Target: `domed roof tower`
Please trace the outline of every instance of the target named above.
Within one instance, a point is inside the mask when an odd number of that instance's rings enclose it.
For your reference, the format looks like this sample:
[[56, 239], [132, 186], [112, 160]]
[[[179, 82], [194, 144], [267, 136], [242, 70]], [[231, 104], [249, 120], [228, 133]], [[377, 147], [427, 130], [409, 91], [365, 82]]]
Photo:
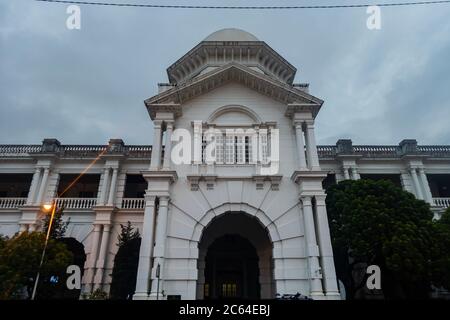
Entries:
[[286, 84], [292, 84], [297, 69], [293, 66], [265, 43], [249, 32], [240, 29], [232, 28], [226, 28], [212, 33], [167, 69], [169, 81], [171, 85], [178, 85], [196, 77], [202, 75], [227, 64], [234, 63], [246, 66], [256, 71], [271, 77]]

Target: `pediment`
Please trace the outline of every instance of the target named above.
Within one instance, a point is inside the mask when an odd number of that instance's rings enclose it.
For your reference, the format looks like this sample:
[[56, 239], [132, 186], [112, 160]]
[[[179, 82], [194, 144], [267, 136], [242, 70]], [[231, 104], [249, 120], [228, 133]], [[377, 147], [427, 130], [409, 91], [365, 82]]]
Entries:
[[315, 116], [323, 103], [321, 99], [315, 97], [290, 85], [277, 80], [243, 65], [239, 64], [233, 62], [196, 77], [174, 87], [146, 100], [145, 103], [151, 116], [155, 115], [153, 109], [161, 105], [181, 105], [190, 100], [207, 93], [217, 88], [232, 82], [241, 84], [259, 93], [269, 97], [286, 105], [305, 106], [313, 111]]

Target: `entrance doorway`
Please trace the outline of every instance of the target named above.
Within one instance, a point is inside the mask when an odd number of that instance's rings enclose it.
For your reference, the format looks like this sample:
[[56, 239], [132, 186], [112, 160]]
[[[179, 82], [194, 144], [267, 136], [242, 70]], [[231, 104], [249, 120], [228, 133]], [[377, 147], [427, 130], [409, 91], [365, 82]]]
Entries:
[[205, 287], [204, 299], [230, 298], [256, 299], [260, 298], [259, 270], [258, 265], [258, 256], [255, 248], [247, 239], [235, 234], [227, 234], [215, 240], [208, 249], [205, 268]]
[[272, 245], [267, 231], [258, 219], [243, 212], [229, 212], [213, 219], [204, 230], [199, 245], [197, 299], [224, 299], [228, 298], [245, 299], [267, 299], [274, 298], [275, 287], [273, 277]]

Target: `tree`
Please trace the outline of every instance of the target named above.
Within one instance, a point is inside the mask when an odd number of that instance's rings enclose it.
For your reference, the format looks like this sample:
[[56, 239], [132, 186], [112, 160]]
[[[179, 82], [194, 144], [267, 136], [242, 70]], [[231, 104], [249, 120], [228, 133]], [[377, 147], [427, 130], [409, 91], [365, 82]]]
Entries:
[[[0, 299], [20, 299], [27, 295], [31, 297], [34, 281], [39, 267], [41, 256], [45, 241], [45, 234], [38, 232], [24, 232], [6, 241], [3, 247], [0, 251]], [[41, 279], [39, 288], [45, 293], [44, 287], [50, 284], [51, 277], [60, 277], [65, 273], [66, 267], [72, 262], [72, 255], [63, 244], [51, 238], [48, 243], [46, 254], [41, 270]]]
[[364, 180], [352, 181], [348, 180], [332, 186], [328, 189], [326, 201], [338, 276], [344, 283], [349, 297], [354, 299], [358, 291], [365, 285], [367, 274], [359, 283], [355, 283], [354, 270], [356, 265], [378, 265], [381, 270], [382, 290], [385, 298], [423, 298], [428, 296], [432, 275], [432, 261], [439, 249], [436, 244], [434, 233], [433, 215], [428, 204], [421, 200], [417, 200], [411, 193], [406, 192], [389, 181], [380, 181]]
[[6, 236], [0, 235], [0, 252], [4, 246], [5, 246], [6, 242], [8, 239]]
[[119, 247], [124, 245], [133, 240], [136, 239], [140, 238], [139, 230], [134, 231], [134, 227], [132, 226], [130, 221], [127, 221], [127, 225], [125, 226], [121, 224], [120, 225], [121, 229], [121, 233], [118, 236], [118, 242], [117, 244]]
[[[57, 209], [54, 216], [50, 233], [50, 238], [55, 239], [60, 239], [64, 237], [67, 229], [67, 227], [70, 221], [70, 219], [66, 222], [64, 222], [62, 218], [64, 213], [64, 208], [62, 207], [58, 209]], [[42, 229], [44, 233], [48, 233], [47, 232], [50, 222], [51, 216], [50, 212], [44, 216], [43, 223], [43, 227]]]
[[450, 206], [441, 217], [440, 219], [435, 222], [435, 232], [437, 244], [439, 245], [439, 249], [436, 256], [433, 260], [433, 284], [436, 286], [445, 288], [446, 290], [450, 290]]
[[114, 266], [112, 274], [112, 280], [110, 293], [111, 299], [130, 299], [135, 291], [137, 271], [139, 259], [139, 252], [141, 241], [139, 231], [134, 229], [129, 221], [125, 226], [121, 224], [121, 232], [118, 237], [118, 242], [117, 244], [119, 248], [114, 260]]

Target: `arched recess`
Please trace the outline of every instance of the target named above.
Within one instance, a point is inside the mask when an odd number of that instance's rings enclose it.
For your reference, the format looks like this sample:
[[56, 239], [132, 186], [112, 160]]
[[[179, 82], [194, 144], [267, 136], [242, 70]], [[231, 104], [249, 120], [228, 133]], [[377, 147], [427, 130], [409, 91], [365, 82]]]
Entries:
[[248, 117], [249, 123], [250, 124], [258, 124], [262, 123], [262, 121], [258, 114], [251, 109], [245, 106], [241, 105], [227, 105], [221, 107], [217, 109], [208, 117], [207, 122], [209, 123], [213, 123], [217, 122], [220, 118], [228, 113], [239, 113]]
[[[84, 245], [76, 239], [72, 237], [65, 237], [58, 240], [65, 244], [68, 250], [72, 253], [73, 257], [72, 264], [76, 265], [80, 268], [81, 274], [81, 279], [84, 272], [84, 267], [86, 259], [86, 254]], [[77, 300], [79, 299], [81, 291], [80, 289], [69, 290], [66, 285], [67, 278], [70, 274], [65, 274], [65, 276], [62, 280], [62, 290], [60, 294], [60, 299]]]
[[193, 233], [190, 240], [194, 242], [200, 242], [204, 228], [208, 226], [214, 218], [218, 217], [226, 213], [233, 212], [241, 212], [255, 218], [267, 231], [269, 238], [272, 243], [280, 241], [280, 237], [277, 226], [272, 220], [265, 212], [260, 209], [250, 205], [246, 203], [238, 203], [240, 204], [230, 203], [226, 202], [207, 211], [195, 225]]
[[[199, 254], [197, 264], [198, 273], [197, 288], [197, 299], [205, 299], [205, 290], [209, 298], [218, 298], [223, 295], [219, 292], [224, 284], [218, 281], [223, 278], [219, 272], [235, 273], [235, 279], [244, 279], [237, 284], [246, 289], [238, 290], [243, 298], [258, 298], [267, 299], [274, 298], [275, 294], [274, 270], [273, 255], [273, 245], [269, 231], [258, 218], [243, 211], [228, 211], [213, 217], [202, 230], [201, 236], [198, 240], [198, 244]], [[246, 246], [242, 240], [236, 245], [230, 244], [226, 249], [223, 245], [225, 237], [232, 239], [241, 238], [249, 243], [254, 249], [256, 253], [256, 272], [258, 273], [257, 286], [259, 291], [256, 296], [248, 293], [254, 292], [254, 288], [249, 287], [243, 282], [252, 281], [250, 276], [245, 273], [255, 269], [248, 268], [251, 259], [251, 249], [247, 260], [242, 254], [242, 247]], [[216, 260], [212, 261], [210, 256], [217, 256], [221, 254], [220, 271], [214, 265], [213, 269], [207, 262], [217, 264]], [[211, 254], [210, 250], [217, 246], [217, 242], [222, 242], [221, 247], [222, 251]], [[207, 272], [215, 274], [206, 280], [205, 276]]]

